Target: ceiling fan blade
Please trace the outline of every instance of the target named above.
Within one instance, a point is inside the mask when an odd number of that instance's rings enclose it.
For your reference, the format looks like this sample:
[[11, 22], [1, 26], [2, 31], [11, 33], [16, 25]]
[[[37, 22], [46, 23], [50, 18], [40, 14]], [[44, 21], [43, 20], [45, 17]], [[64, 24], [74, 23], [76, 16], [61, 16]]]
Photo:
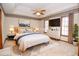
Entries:
[[44, 15], [44, 13], [40, 13], [43, 15]]
[[35, 13], [37, 12], [33, 13], [33, 14], [37, 14]]
[[47, 10], [41, 10], [43, 12]]
[[37, 13], [40, 13], [40, 15], [44, 15], [44, 14], [46, 10], [42, 9], [34, 9], [33, 11], [35, 12], [33, 14], [37, 15]]

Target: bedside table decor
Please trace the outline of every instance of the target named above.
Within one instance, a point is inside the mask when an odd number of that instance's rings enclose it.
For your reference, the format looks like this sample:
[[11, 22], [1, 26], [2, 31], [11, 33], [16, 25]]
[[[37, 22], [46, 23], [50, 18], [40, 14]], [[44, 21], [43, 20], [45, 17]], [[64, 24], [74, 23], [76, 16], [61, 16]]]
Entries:
[[7, 35], [7, 39], [10, 40], [14, 40], [15, 35]]
[[9, 31], [12, 35], [14, 32], [14, 26], [12, 26], [9, 28]]

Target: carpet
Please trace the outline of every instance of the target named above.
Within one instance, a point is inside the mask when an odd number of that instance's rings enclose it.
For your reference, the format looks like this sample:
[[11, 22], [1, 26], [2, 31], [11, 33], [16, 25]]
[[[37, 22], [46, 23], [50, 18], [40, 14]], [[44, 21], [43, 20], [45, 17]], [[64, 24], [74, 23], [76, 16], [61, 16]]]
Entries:
[[0, 56], [77, 56], [77, 47], [71, 44], [65, 42], [52, 40], [50, 42], [46, 44], [42, 44], [29, 48], [23, 53], [20, 51], [19, 52], [18, 46], [12, 46], [5, 48], [1, 50], [0, 51]]

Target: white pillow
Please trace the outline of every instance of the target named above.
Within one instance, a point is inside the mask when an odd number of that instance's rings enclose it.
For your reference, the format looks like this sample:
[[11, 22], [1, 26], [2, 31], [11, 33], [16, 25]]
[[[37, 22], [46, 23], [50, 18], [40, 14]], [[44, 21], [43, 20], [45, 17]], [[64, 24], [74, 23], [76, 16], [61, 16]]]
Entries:
[[23, 33], [27, 31], [23, 28], [20, 28], [19, 31], [19, 33]]
[[33, 32], [33, 28], [29, 27], [28, 28], [27, 26], [26, 31]]

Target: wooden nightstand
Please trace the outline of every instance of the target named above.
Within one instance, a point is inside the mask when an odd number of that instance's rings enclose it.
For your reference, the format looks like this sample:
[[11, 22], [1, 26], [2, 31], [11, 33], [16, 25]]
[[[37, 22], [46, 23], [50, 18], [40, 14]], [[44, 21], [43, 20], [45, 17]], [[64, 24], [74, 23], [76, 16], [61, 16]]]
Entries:
[[5, 47], [15, 46], [16, 45], [16, 41], [14, 40], [6, 40], [4, 46]]
[[15, 46], [16, 45], [16, 41], [14, 39], [15, 35], [14, 34], [11, 34], [7, 35], [7, 36], [4, 46], [5, 47]]
[[14, 40], [15, 35], [13, 34], [9, 34], [8, 36], [7, 34], [7, 39], [10, 40]]

